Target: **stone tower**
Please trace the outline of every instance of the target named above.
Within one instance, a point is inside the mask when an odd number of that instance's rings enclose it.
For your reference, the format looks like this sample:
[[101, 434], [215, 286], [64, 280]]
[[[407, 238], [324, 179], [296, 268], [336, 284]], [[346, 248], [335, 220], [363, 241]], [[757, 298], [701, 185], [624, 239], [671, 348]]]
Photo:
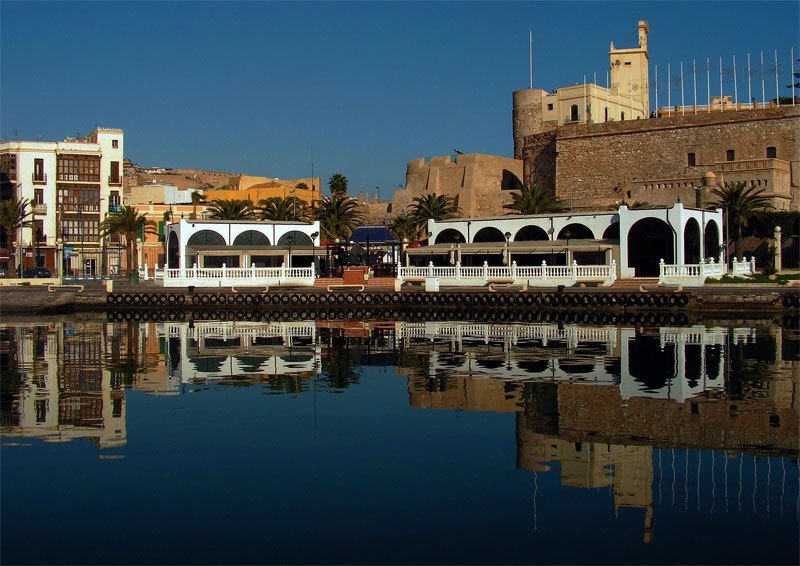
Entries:
[[645, 116], [649, 115], [649, 56], [647, 46], [647, 39], [649, 28], [647, 21], [639, 19], [638, 26], [638, 48], [618, 49], [611, 43], [609, 53], [611, 90], [615, 93], [619, 92], [622, 96], [626, 96], [642, 105]]

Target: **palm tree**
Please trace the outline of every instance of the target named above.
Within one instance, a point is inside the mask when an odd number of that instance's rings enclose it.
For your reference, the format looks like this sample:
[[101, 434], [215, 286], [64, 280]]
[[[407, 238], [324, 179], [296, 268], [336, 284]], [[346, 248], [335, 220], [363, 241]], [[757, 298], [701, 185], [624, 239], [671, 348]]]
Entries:
[[322, 235], [325, 239], [347, 238], [363, 219], [364, 215], [355, 198], [332, 196], [324, 196], [316, 210], [316, 216], [320, 223]]
[[210, 213], [210, 218], [220, 220], [245, 220], [253, 218], [254, 212], [252, 201], [243, 199], [213, 199], [208, 209]]
[[348, 180], [345, 176], [340, 173], [334, 173], [329, 180], [329, 187], [331, 192], [331, 196], [335, 196], [342, 197], [347, 194], [348, 186]]
[[275, 221], [287, 221], [296, 220], [307, 221], [310, 217], [310, 210], [307, 202], [296, 197], [292, 196], [287, 198], [277, 197], [272, 197], [260, 200], [258, 213], [261, 219]]
[[147, 219], [144, 214], [139, 214], [136, 208], [129, 205], [125, 205], [115, 212], [110, 213], [102, 222], [100, 228], [101, 236], [106, 237], [110, 235], [120, 235], [125, 238], [128, 258], [127, 264], [129, 273], [134, 273], [138, 271], [138, 250], [137, 237], [144, 239], [145, 234], [157, 234], [156, 222]]
[[[8, 199], [0, 202], [0, 224], [5, 230], [7, 240], [10, 244], [19, 229], [30, 226], [31, 222], [28, 218], [33, 214], [27, 210], [29, 200], [25, 198], [20, 199]], [[6, 272], [6, 278], [11, 278], [13, 270], [10, 265]], [[21, 258], [18, 258], [21, 268]]]
[[517, 190], [511, 193], [512, 202], [503, 206], [503, 208], [513, 211], [508, 214], [543, 214], [553, 212], [559, 212], [562, 208], [560, 204], [551, 192], [539, 186], [529, 187], [524, 185]]
[[397, 240], [401, 242], [405, 241], [412, 242], [416, 241], [419, 234], [419, 227], [416, 220], [407, 213], [403, 212], [389, 220], [388, 227], [393, 237]]
[[460, 215], [460, 210], [458, 204], [458, 197], [452, 197], [448, 195], [439, 195], [431, 193], [414, 198], [411, 204], [408, 208], [410, 217], [415, 220], [419, 232], [425, 232], [428, 220], [440, 221], [456, 217]]
[[729, 225], [728, 239], [730, 239], [732, 229], [734, 244], [734, 254], [737, 258], [741, 258], [742, 232], [750, 220], [761, 216], [772, 208], [769, 197], [764, 196], [765, 189], [749, 186], [746, 181], [732, 183], [727, 186], [716, 188], [711, 192], [719, 198], [713, 205], [724, 209]]
[[197, 206], [201, 203], [205, 202], [206, 198], [204, 194], [198, 191], [193, 191], [191, 194], [191, 202], [193, 207], [192, 214], [192, 219], [197, 219]]

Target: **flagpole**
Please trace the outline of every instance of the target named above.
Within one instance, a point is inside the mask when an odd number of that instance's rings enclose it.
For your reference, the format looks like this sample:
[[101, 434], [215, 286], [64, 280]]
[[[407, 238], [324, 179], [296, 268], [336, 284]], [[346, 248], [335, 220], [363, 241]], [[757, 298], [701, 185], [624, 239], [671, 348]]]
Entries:
[[586, 92], [586, 76], [584, 73], [583, 78], [583, 108], [584, 120], [584, 124], [586, 124], [588, 120], [586, 119], [588, 118], [586, 110], [586, 103], [587, 99]]
[[680, 64], [681, 90], [681, 115], [684, 116], [685, 114], [684, 90], [684, 83], [683, 68], [683, 64], [681, 60]]
[[607, 68], [606, 77], [606, 106], [604, 120], [608, 122], [609, 106], [609, 96], [610, 92], [609, 79], [609, 71]]
[[750, 104], [750, 108], [752, 109], [754, 108], [752, 95], [751, 88], [751, 74], [752, 76], [751, 68], [750, 55], [748, 52], [747, 57], [747, 65], [748, 87], [748, 101]]
[[711, 113], [711, 99], [710, 78], [710, 69], [711, 71], [710, 62], [710, 58], [707, 57], [707, 98], [708, 102], [707, 113]]
[[658, 100], [658, 68], [656, 63], [655, 68], [655, 109], [656, 115], [658, 118], [659, 113]]
[[697, 113], [697, 90], [696, 67], [696, 61], [694, 58], [693, 61], [692, 71], [693, 77], [693, 88], [694, 102], [693, 107], [695, 116]]
[[780, 105], [779, 84], [778, 67], [778, 59], [777, 48], [774, 52], [775, 56], [775, 76], [776, 96], [776, 100], [777, 106], [779, 109]]
[[766, 107], [765, 88], [764, 60], [763, 52], [762, 50], [760, 54], [761, 58], [761, 75], [762, 97], [762, 107]]
[[[592, 101], [593, 111], [597, 111], [596, 90], [597, 83], [596, 72], [594, 72], [593, 75], [592, 97]], [[596, 123], [599, 121], [595, 118], [593, 119], [594, 123]]]
[[671, 63], [668, 62], [668, 102], [667, 106], [669, 109], [669, 115], [671, 116], [672, 107], [671, 104]]
[[735, 54], [733, 56], [734, 90], [735, 106], [735, 110], [739, 111], [738, 110], [738, 84], [737, 80], [736, 61]]
[[724, 112], [724, 108], [723, 87], [723, 62], [722, 57], [719, 58], [720, 84], [720, 108], [721, 112]]
[[529, 69], [530, 85], [530, 89], [534, 88], [533, 87], [533, 67], [532, 44], [532, 30], [529, 30]]
[[794, 65], [794, 53], [793, 46], [790, 50], [791, 68], [791, 74], [792, 102], [792, 106], [795, 107], [795, 88]]

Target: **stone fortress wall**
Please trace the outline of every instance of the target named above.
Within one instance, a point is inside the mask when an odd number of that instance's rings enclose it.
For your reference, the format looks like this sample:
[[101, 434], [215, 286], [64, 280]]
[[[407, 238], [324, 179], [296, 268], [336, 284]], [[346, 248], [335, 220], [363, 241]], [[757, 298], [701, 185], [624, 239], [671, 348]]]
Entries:
[[407, 167], [405, 188], [395, 191], [392, 200], [392, 211], [396, 214], [406, 209], [416, 197], [431, 193], [458, 197], [462, 216], [469, 217], [493, 216], [505, 214], [504, 205], [512, 201], [510, 191], [518, 187], [522, 179], [523, 169], [521, 160], [491, 155], [473, 153], [458, 155], [454, 158], [450, 156], [433, 157], [428, 161], [422, 157], [408, 162]]

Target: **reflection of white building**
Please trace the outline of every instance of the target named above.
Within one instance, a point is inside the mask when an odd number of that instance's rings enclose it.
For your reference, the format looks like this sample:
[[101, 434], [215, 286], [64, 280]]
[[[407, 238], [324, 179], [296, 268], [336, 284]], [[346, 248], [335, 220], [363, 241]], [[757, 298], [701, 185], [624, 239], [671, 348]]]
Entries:
[[20, 389], [15, 423], [2, 429], [3, 436], [40, 438], [48, 442], [62, 442], [80, 438], [92, 439], [103, 449], [126, 444], [126, 421], [124, 392], [119, 385], [112, 384], [112, 373], [102, 364], [102, 356], [105, 351], [105, 336], [100, 327], [84, 328], [76, 332], [76, 325], [60, 323], [15, 326], [17, 340], [13, 343], [24, 379], [24, 386]]
[[318, 372], [321, 367], [321, 349], [317, 341], [315, 322], [277, 322], [265, 323], [212, 321], [204, 322], [158, 324], [158, 331], [167, 341], [167, 362], [170, 378], [186, 384], [195, 380], [222, 379], [236, 377], [255, 377], [268, 378], [273, 376], [304, 375]]
[[[564, 381], [603, 384], [619, 384], [623, 399], [646, 397], [674, 400], [681, 403], [704, 392], [724, 388], [727, 328], [707, 328], [703, 326], [663, 328], [656, 334], [643, 333], [629, 327], [623, 328], [549, 324], [480, 324], [457, 322], [436, 322], [418, 323], [398, 322], [396, 332], [404, 347], [430, 348], [430, 377], [443, 372], [471, 377], [507, 380]], [[737, 329], [731, 339], [744, 342], [755, 333], [753, 329]]]

